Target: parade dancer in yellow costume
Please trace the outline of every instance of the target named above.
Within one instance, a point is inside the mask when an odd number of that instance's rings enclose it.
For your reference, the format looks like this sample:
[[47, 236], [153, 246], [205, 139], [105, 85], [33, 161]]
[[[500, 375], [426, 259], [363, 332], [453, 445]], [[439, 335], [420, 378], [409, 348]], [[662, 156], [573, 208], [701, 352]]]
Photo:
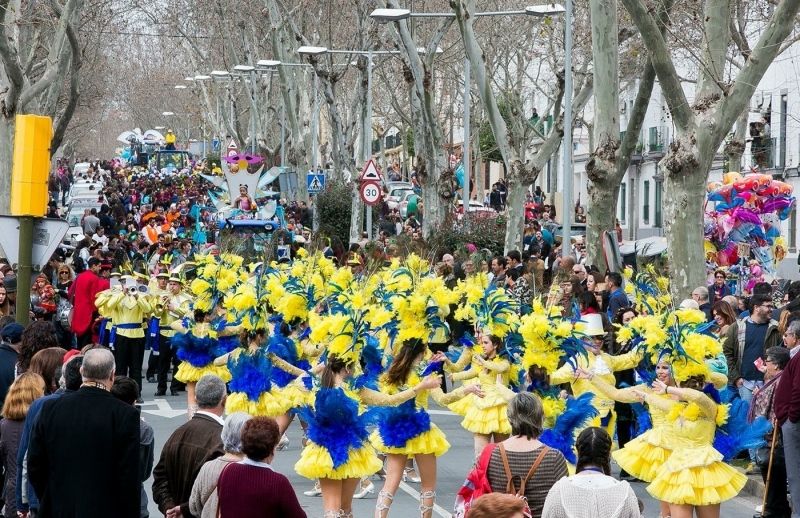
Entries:
[[475, 455], [477, 456], [489, 442], [499, 442], [505, 440], [511, 432], [511, 426], [506, 412], [507, 402], [497, 385], [508, 385], [510, 381], [510, 362], [501, 356], [504, 348], [502, 340], [494, 335], [482, 334], [480, 338], [483, 354], [472, 354], [472, 367], [466, 371], [452, 375], [453, 380], [469, 380], [477, 377], [484, 397], [473, 393], [448, 406], [451, 410], [464, 417], [461, 423], [462, 427], [473, 434]]
[[190, 416], [196, 410], [195, 387], [198, 380], [205, 374], [214, 374], [227, 382], [231, 380], [231, 376], [226, 366], [222, 365], [215, 365], [214, 360], [220, 353], [218, 346], [218, 336], [235, 336], [242, 329], [238, 326], [228, 326], [221, 329], [213, 327], [211, 323], [214, 315], [199, 309], [194, 309], [194, 321], [190, 321], [186, 318], [176, 321], [171, 324], [172, 329], [179, 332], [172, 338], [172, 345], [175, 349], [177, 357], [181, 360], [175, 378], [186, 384], [188, 408]]
[[271, 376], [274, 366], [267, 350], [266, 330], [262, 328], [251, 331], [246, 331], [239, 337], [243, 346], [226, 355], [215, 360], [215, 365], [227, 364], [232, 377], [229, 387], [231, 392], [226, 401], [226, 413], [229, 414], [240, 411], [256, 416], [278, 417], [286, 413], [292, 405], [291, 401], [284, 397], [282, 391], [271, 382]]
[[[589, 337], [584, 342], [586, 354], [579, 354], [570, 359], [567, 363], [553, 373], [550, 380], [551, 384], [556, 385], [570, 383], [573, 395], [577, 397], [588, 392], [595, 392], [593, 386], [588, 380], [579, 378], [575, 369], [583, 369], [591, 372], [613, 386], [615, 382], [614, 372], [634, 368], [639, 362], [642, 356], [640, 351], [632, 351], [623, 355], [613, 356], [603, 351], [603, 340], [605, 332], [602, 326], [601, 316], [596, 313], [584, 316], [586, 326], [583, 333]], [[616, 416], [614, 410], [614, 400], [603, 394], [595, 394], [592, 402], [599, 414], [587, 426], [602, 426], [608, 431], [610, 436], [614, 437], [616, 422]]]
[[[701, 391], [707, 380], [703, 375], [686, 378], [679, 388], [670, 387], [659, 380], [654, 381], [651, 393], [638, 391], [638, 396], [651, 407], [656, 407], [665, 412], [672, 428], [670, 435], [673, 445], [672, 454], [661, 467], [647, 489], [652, 496], [669, 504], [671, 518], [692, 518], [694, 511], [701, 518], [716, 518], [720, 516], [720, 503], [736, 496], [745, 485], [747, 478], [734, 468], [722, 461], [723, 455], [712, 447], [717, 424], [721, 424], [726, 417], [727, 406], [717, 404], [707, 395]], [[663, 395], [675, 396], [681, 401], [671, 401]]]
[[[627, 443], [622, 449], [612, 452], [612, 456], [621, 468], [634, 477], [646, 482], [652, 482], [658, 471], [670, 456], [674, 443], [671, 424], [667, 420], [667, 412], [659, 405], [650, 405], [648, 409], [651, 417], [652, 428]], [[622, 403], [640, 403], [640, 393], [653, 393], [649, 385], [641, 385], [620, 389], [583, 368], [576, 371], [579, 378], [590, 382], [599, 394]], [[670, 387], [676, 386], [671, 374], [669, 363], [661, 360], [656, 366], [656, 379]], [[669, 503], [660, 502], [661, 517], [666, 518], [670, 516]], [[660, 396], [670, 401], [678, 400], [676, 395], [666, 395]]]
[[320, 480], [325, 518], [352, 517], [352, 500], [355, 489], [362, 477], [370, 476], [382, 468], [382, 463], [369, 441], [368, 425], [374, 419], [364, 410], [365, 406], [396, 406], [414, 398], [421, 392], [440, 386], [440, 378], [433, 375], [427, 377], [416, 386], [391, 395], [383, 394], [367, 388], [353, 389], [351, 379], [357, 364], [357, 359], [349, 355], [344, 358], [330, 354], [320, 378], [320, 386], [314, 393], [314, 407], [305, 407], [299, 410], [299, 414], [308, 424], [308, 441], [301, 454], [301, 458], [295, 465], [295, 469], [302, 477]]
[[[422, 340], [412, 339], [403, 343], [387, 371], [381, 378], [381, 391], [391, 395], [411, 389], [417, 392], [416, 397], [403, 404], [386, 409], [379, 420], [377, 429], [371, 436], [372, 443], [378, 451], [388, 456], [386, 481], [378, 497], [376, 512], [377, 518], [385, 518], [388, 514], [392, 501], [401, 481], [407, 458], [415, 458], [421, 479], [420, 500], [420, 511], [423, 518], [431, 517], [436, 493], [436, 458], [444, 454], [450, 446], [441, 430], [432, 422], [426, 410], [430, 396], [440, 405], [446, 405], [466, 396], [483, 397], [479, 385], [468, 385], [446, 394], [437, 386], [432, 388], [423, 386], [424, 380], [414, 371], [426, 354], [426, 345]], [[441, 361], [443, 354], [432, 357], [433, 362]]]

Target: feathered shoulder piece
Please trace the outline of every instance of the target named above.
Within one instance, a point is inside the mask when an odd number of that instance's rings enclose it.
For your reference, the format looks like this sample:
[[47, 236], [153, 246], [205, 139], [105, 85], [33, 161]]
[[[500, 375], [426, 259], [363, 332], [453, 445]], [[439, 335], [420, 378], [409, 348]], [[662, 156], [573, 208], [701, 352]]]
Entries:
[[[462, 301], [454, 316], [460, 320], [470, 321], [479, 328], [490, 334], [503, 338], [509, 333], [515, 331], [519, 325], [518, 304], [504, 289], [489, 283], [485, 274], [478, 274], [460, 282], [455, 291]], [[478, 290], [481, 286], [484, 290], [478, 296]]]
[[554, 372], [558, 367], [561, 361], [572, 357], [585, 351], [576, 336], [579, 332], [571, 320], [562, 318], [561, 308], [557, 306], [546, 307], [540, 297], [533, 301], [532, 312], [521, 317], [518, 331], [522, 339], [524, 350], [522, 357], [522, 366], [526, 370], [533, 365], [538, 365], [550, 373]]
[[740, 399], [735, 399], [729, 404], [722, 404], [718, 406], [717, 427], [713, 444], [715, 449], [722, 454], [726, 462], [731, 460], [740, 452], [746, 449], [756, 449], [762, 447], [766, 444], [765, 436], [772, 430], [772, 425], [765, 417], [759, 416], [752, 422], [748, 422], [747, 416], [749, 404]]
[[654, 265], [649, 264], [642, 269], [635, 273], [630, 267], [625, 268], [623, 274], [626, 280], [624, 290], [639, 313], [656, 314], [663, 313], [669, 310], [672, 304], [672, 300], [669, 291], [669, 280], [655, 271]]
[[592, 404], [593, 394], [585, 393], [576, 398], [569, 398], [566, 402], [565, 410], [556, 419], [553, 428], [545, 430], [540, 437], [541, 442], [561, 452], [567, 461], [573, 464], [577, 463], [574, 448], [575, 431], [583, 426], [597, 415], [597, 411]]
[[234, 293], [239, 284], [247, 281], [248, 277], [247, 273], [242, 267], [243, 257], [232, 254], [222, 254], [218, 256], [211, 254], [205, 255], [195, 255], [195, 261], [197, 265], [196, 271], [197, 277], [190, 283], [190, 290], [195, 297], [194, 308], [208, 312], [223, 301], [227, 295]]

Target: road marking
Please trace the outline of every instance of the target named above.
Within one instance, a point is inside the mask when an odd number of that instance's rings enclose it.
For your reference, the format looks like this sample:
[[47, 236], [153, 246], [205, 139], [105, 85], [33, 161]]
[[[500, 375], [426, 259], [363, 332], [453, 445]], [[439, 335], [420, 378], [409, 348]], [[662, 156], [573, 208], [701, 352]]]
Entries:
[[[415, 499], [419, 502], [420, 500], [420, 493], [414, 489], [406, 483], [401, 481], [399, 487], [402, 490]], [[452, 518], [451, 513], [447, 511], [438, 504], [434, 504], [433, 511], [440, 516], [444, 518]]]
[[427, 413], [433, 415], [440, 415], [455, 416], [458, 415], [451, 411], [445, 410], [428, 410]]
[[187, 415], [187, 411], [180, 409], [172, 409], [169, 403], [166, 399], [155, 399], [152, 401], [147, 401], [141, 404], [141, 406], [151, 406], [155, 405], [157, 408], [156, 410], [142, 409], [142, 412], [161, 417], [171, 419], [183, 415]]

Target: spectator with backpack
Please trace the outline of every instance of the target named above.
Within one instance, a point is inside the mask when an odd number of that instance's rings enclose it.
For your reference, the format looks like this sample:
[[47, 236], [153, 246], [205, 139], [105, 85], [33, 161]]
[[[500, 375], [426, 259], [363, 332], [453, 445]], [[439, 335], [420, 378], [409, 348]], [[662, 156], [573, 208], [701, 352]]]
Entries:
[[560, 479], [568, 474], [566, 461], [560, 452], [545, 445], [538, 439], [543, 430], [544, 411], [541, 399], [535, 393], [523, 392], [515, 395], [508, 404], [507, 412], [512, 431], [509, 438], [499, 443], [489, 443], [480, 455], [476, 467], [469, 475], [468, 479], [476, 489], [469, 494], [462, 488], [457, 499], [455, 516], [471, 516], [470, 509], [474, 501], [487, 492], [507, 493], [527, 500], [527, 516], [541, 517], [545, 499], [552, 486]]

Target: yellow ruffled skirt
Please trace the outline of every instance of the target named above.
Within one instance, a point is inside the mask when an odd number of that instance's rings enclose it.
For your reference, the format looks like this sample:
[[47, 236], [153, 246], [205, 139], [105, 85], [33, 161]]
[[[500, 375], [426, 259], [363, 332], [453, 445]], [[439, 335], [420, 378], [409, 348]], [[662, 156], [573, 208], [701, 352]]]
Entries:
[[613, 458], [623, 470], [642, 481], [649, 482], [654, 480], [659, 470], [670, 457], [672, 450], [664, 446], [667, 442], [666, 434], [664, 428], [654, 428], [628, 442], [622, 449], [612, 452]]
[[291, 383], [283, 388], [279, 388], [273, 389], [278, 391], [283, 399], [286, 400], [288, 406], [287, 410], [308, 406], [313, 406], [315, 401], [313, 392], [309, 391], [295, 383]]
[[710, 446], [685, 449], [676, 447], [650, 484], [646, 489], [652, 496], [662, 501], [675, 504], [700, 506], [717, 504], [737, 496], [745, 485], [747, 477], [729, 465], [722, 462], [722, 455]]
[[215, 365], [212, 363], [203, 367], [196, 367], [185, 361], [184, 361], [179, 364], [175, 379], [184, 383], [196, 383], [204, 374], [213, 374], [219, 377], [226, 383], [230, 381], [232, 377], [226, 365]]
[[432, 454], [438, 457], [442, 455], [449, 450], [450, 446], [444, 434], [435, 424], [431, 423], [431, 428], [427, 431], [421, 433], [407, 441], [405, 446], [401, 448], [395, 447], [388, 447], [384, 445], [380, 435], [376, 430], [370, 435], [370, 442], [380, 453], [405, 455], [411, 457], [415, 455]]
[[372, 475], [381, 469], [383, 464], [377, 455], [373, 447], [367, 444], [357, 449], [350, 449], [347, 462], [334, 469], [332, 459], [327, 449], [310, 441], [303, 450], [300, 458], [295, 465], [296, 472], [302, 476], [311, 480], [319, 478], [337, 480], [360, 478]]
[[511, 434], [511, 427], [507, 415], [507, 401], [494, 390], [487, 389], [483, 398], [479, 398], [474, 394], [470, 394], [447, 406], [450, 410], [464, 417], [461, 423], [462, 427], [472, 433], [486, 435], [494, 433], [505, 434]]
[[289, 401], [273, 388], [270, 392], [265, 392], [260, 395], [257, 401], [250, 400], [245, 393], [239, 392], [232, 393], [227, 397], [225, 410], [227, 414], [238, 412], [244, 412], [254, 416], [278, 417], [287, 413], [291, 407], [290, 401]]

